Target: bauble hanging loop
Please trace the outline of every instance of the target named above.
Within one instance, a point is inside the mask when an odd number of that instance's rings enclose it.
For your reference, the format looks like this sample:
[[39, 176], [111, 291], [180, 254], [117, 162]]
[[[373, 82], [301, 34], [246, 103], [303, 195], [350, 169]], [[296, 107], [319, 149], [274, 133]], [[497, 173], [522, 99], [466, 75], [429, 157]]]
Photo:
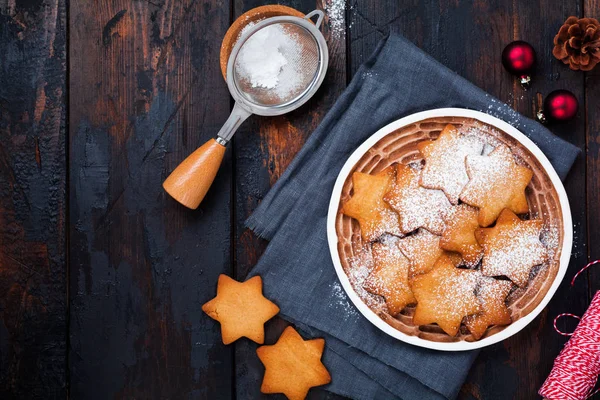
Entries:
[[531, 80], [530, 74], [535, 65], [536, 59], [536, 54], [534, 48], [528, 43], [520, 40], [509, 43], [504, 49], [502, 53], [502, 61], [503, 65], [508, 72], [518, 77], [520, 83], [525, 90], [529, 87]]
[[560, 89], [561, 90], [556, 90], [547, 95], [543, 103], [543, 108], [537, 112], [536, 116], [537, 120], [543, 123], [552, 122], [565, 122], [573, 119], [577, 115], [578, 107], [578, 101], [575, 95], [568, 90]]

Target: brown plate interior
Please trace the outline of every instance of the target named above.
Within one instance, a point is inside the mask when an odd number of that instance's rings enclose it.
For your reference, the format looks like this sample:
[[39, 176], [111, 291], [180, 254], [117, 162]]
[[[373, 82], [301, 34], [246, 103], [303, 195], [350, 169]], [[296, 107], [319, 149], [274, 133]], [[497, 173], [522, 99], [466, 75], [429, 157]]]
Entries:
[[[550, 251], [549, 261], [533, 269], [527, 288], [514, 289], [507, 298], [507, 303], [511, 311], [513, 322], [530, 313], [542, 300], [551, 286], [559, 270], [564, 232], [563, 219], [558, 194], [551, 180], [541, 164], [527, 148], [511, 136], [499, 129], [471, 118], [457, 117], [437, 117], [423, 120], [399, 129], [387, 135], [374, 145], [359, 161], [348, 176], [343, 186], [336, 221], [336, 231], [338, 239], [338, 249], [341, 263], [354, 289], [363, 302], [388, 324], [405, 334], [436, 342], [475, 341], [463, 325], [457, 337], [451, 337], [443, 332], [437, 325], [416, 326], [411, 322], [415, 306], [409, 306], [397, 316], [392, 316], [388, 313], [383, 299], [364, 290], [361, 285], [371, 266], [369, 243], [363, 243], [357, 221], [340, 213], [341, 206], [352, 196], [352, 172], [376, 173], [397, 162], [404, 163], [416, 162], [423, 159], [417, 149], [417, 143], [437, 137], [446, 124], [450, 123], [463, 129], [477, 129], [490, 145], [500, 142], [509, 146], [518, 162], [532, 169], [534, 175], [526, 191], [530, 212], [522, 218], [538, 217], [544, 220], [545, 226], [541, 239]], [[494, 326], [489, 328], [483, 337], [492, 335], [506, 328], [505, 326]]]

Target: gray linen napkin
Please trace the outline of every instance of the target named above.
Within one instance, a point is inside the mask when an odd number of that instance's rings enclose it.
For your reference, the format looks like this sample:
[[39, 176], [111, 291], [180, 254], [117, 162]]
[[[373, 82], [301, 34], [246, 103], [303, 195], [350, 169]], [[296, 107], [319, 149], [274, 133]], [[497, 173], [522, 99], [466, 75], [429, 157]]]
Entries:
[[366, 139], [380, 128], [392, 121], [415, 112], [442, 107], [462, 107], [488, 112], [508, 122], [530, 137], [548, 157], [561, 178], [565, 177], [579, 152], [577, 148], [553, 135], [540, 124], [524, 117], [445, 67], [402, 37], [393, 34], [381, 42], [369, 60], [359, 69], [351, 83], [247, 222], [247, 226], [271, 242], [250, 275], [262, 275], [265, 295], [279, 305], [282, 315], [311, 337], [324, 337], [327, 343], [324, 361], [333, 376], [327, 390], [357, 399], [374, 398], [398, 398], [406, 400], [453, 399], [457, 395], [477, 352], [441, 352], [428, 350], [406, 344], [386, 335], [359, 314], [346, 296], [336, 276], [327, 244], [326, 225], [328, 205], [335, 180], [347, 157]]

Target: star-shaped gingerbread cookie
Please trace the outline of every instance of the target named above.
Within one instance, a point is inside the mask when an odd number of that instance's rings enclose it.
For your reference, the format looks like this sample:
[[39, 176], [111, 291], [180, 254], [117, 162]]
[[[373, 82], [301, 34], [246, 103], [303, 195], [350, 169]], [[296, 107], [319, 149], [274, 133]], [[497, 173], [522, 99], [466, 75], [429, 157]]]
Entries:
[[417, 233], [403, 238], [398, 244], [400, 249], [410, 262], [410, 268], [409, 273], [410, 277], [429, 272], [437, 260], [444, 252], [440, 245], [440, 236], [434, 234], [425, 229], [419, 229]]
[[202, 310], [210, 317], [220, 322], [223, 344], [230, 344], [243, 336], [259, 344], [264, 343], [264, 323], [276, 315], [279, 311], [279, 307], [264, 297], [262, 293], [262, 281], [260, 276], [256, 276], [242, 283], [234, 280], [226, 275], [222, 274], [218, 278], [217, 296], [202, 306]]
[[496, 279], [488, 277], [481, 277], [480, 284], [477, 294], [483, 310], [477, 314], [465, 317], [464, 323], [476, 340], [481, 338], [489, 326], [494, 325], [509, 325], [512, 321], [511, 314], [506, 304], [505, 300], [513, 285], [510, 281]]
[[507, 208], [518, 214], [525, 213], [529, 211], [525, 190], [533, 175], [532, 171], [528, 168], [517, 164], [511, 151], [506, 145], [500, 144], [487, 156], [468, 156], [466, 160], [467, 164], [467, 172], [470, 179], [459, 198], [466, 203], [479, 208], [478, 222], [483, 227], [487, 227], [495, 221], [502, 210]]
[[389, 240], [385, 243], [374, 243], [372, 246], [372, 251], [374, 263], [374, 267], [364, 283], [364, 288], [374, 294], [382, 296], [384, 299], [390, 315], [397, 315], [406, 305], [416, 302], [408, 283], [409, 275], [409, 261], [400, 250], [397, 243], [400, 239]]
[[331, 381], [330, 374], [322, 363], [321, 358], [325, 343], [324, 339], [303, 340], [293, 327], [288, 326], [281, 335], [276, 344], [268, 346], [262, 346], [257, 349], [257, 355], [265, 367], [265, 373], [261, 388], [262, 393], [283, 393], [289, 400], [301, 400], [306, 397], [310, 388], [326, 384]]
[[481, 312], [481, 306], [475, 294], [475, 289], [481, 276], [480, 271], [456, 268], [450, 257], [442, 256], [436, 262], [432, 270], [427, 273], [414, 278], [411, 286], [417, 302], [413, 321], [415, 325], [424, 325], [436, 322], [449, 336], [455, 336], [459, 329], [462, 319], [466, 316]]
[[443, 190], [451, 204], [458, 204], [459, 196], [469, 178], [466, 171], [465, 162], [466, 157], [472, 155], [480, 155], [484, 147], [484, 142], [479, 138], [473, 135], [467, 135], [460, 133], [453, 125], [448, 124], [442, 131], [437, 139], [428, 141], [420, 142], [417, 146], [426, 161], [425, 166], [421, 173], [421, 185], [428, 188]]
[[372, 175], [359, 172], [355, 172], [352, 177], [353, 187], [353, 196], [343, 206], [342, 213], [356, 219], [359, 223], [363, 240], [368, 242], [376, 240], [385, 233], [400, 234], [397, 214], [391, 209], [387, 203], [383, 201], [383, 197], [387, 192], [393, 183], [395, 172], [393, 166], [375, 175]]
[[408, 233], [419, 228], [423, 228], [440, 235], [445, 226], [443, 218], [450, 208], [451, 204], [441, 190], [427, 189], [419, 185], [420, 173], [416, 166], [398, 164], [396, 172], [396, 180], [390, 191], [385, 195], [384, 199], [398, 214], [399, 218], [400, 230], [404, 233]]
[[491, 228], [480, 228], [475, 231], [475, 235], [478, 241], [483, 248], [484, 252], [481, 270], [484, 276], [506, 276], [518, 286], [523, 287], [527, 285], [530, 272], [533, 267], [546, 261], [548, 257], [548, 251], [540, 240], [540, 235], [543, 228], [543, 221], [538, 219], [526, 220], [521, 220], [510, 209], [504, 209], [500, 214], [495, 226]]
[[453, 208], [451, 212], [446, 216], [445, 220], [446, 226], [442, 234], [440, 241], [440, 246], [442, 249], [459, 253], [462, 257], [466, 266], [473, 267], [477, 265], [483, 254], [483, 250], [475, 238], [475, 230], [479, 228], [478, 217], [478, 209], [472, 207], [465, 204], [461, 204]]

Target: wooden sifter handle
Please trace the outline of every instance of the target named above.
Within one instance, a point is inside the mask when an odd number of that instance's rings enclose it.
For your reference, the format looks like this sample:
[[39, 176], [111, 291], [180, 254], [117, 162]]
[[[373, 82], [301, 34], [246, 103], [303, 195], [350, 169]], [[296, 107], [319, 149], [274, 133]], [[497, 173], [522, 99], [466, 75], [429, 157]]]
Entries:
[[226, 148], [214, 139], [211, 139], [185, 159], [169, 176], [163, 183], [163, 188], [176, 200], [183, 205], [191, 209], [196, 209], [202, 201], [213, 182], [224, 156]]

